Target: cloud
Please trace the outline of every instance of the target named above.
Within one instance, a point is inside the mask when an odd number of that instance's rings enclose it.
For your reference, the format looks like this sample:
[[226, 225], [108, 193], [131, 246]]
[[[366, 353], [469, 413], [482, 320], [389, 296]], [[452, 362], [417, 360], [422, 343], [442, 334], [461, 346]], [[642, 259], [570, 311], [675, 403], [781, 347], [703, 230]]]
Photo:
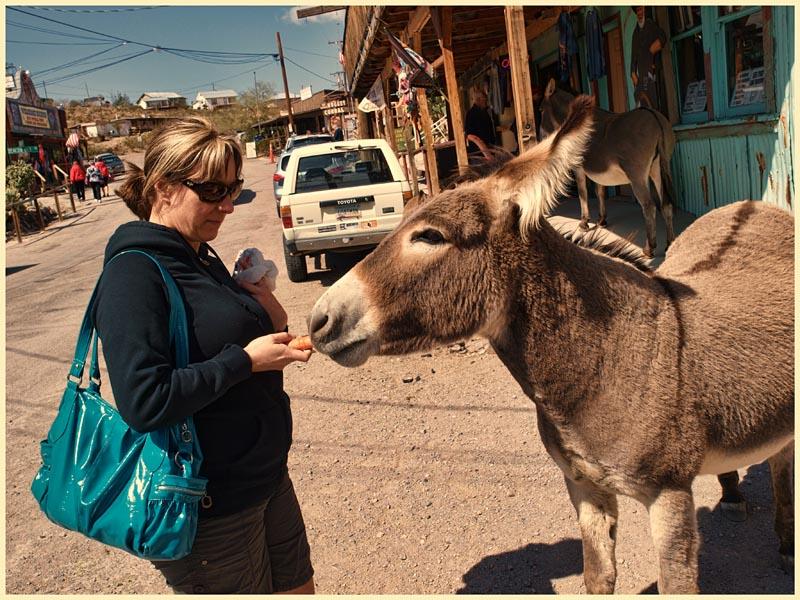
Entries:
[[297, 10], [300, 8], [308, 8], [308, 6], [294, 6], [286, 11], [281, 18], [284, 21], [296, 25], [302, 25], [305, 23], [324, 23], [339, 22], [344, 19], [344, 13], [345, 9], [305, 18], [299, 19], [297, 17]]

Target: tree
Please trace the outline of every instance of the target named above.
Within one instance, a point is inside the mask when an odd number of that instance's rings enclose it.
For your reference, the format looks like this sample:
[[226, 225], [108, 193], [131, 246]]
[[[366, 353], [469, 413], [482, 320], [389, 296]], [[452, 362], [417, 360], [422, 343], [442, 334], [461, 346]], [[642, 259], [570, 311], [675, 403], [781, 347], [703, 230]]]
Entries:
[[118, 91], [111, 94], [111, 102], [113, 106], [118, 107], [127, 107], [132, 106], [131, 100], [128, 95]]
[[258, 81], [255, 86], [241, 93], [239, 97], [239, 102], [241, 106], [245, 108], [252, 121], [262, 120], [268, 117], [270, 111], [268, 105], [268, 100], [272, 98], [275, 94], [274, 86], [268, 82]]
[[18, 201], [23, 197], [29, 194], [34, 184], [36, 177], [34, 170], [31, 165], [21, 161], [16, 161], [7, 167], [6, 172], [6, 207]]

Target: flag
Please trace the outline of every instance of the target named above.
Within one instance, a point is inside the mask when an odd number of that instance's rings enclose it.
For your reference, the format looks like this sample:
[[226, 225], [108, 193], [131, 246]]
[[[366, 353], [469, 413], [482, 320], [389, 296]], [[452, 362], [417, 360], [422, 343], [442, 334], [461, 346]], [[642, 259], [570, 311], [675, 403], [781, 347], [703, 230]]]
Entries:
[[405, 45], [387, 29], [384, 30], [392, 48], [401, 62], [401, 66], [405, 67], [408, 72], [407, 80], [411, 87], [433, 88], [437, 86], [434, 80], [434, 71], [430, 64], [423, 58]]
[[67, 148], [75, 148], [79, 146], [79, 137], [77, 133], [73, 132], [68, 138], [65, 144]]
[[363, 98], [359, 104], [358, 108], [363, 112], [372, 112], [380, 110], [384, 108], [385, 104], [383, 93], [383, 86], [380, 75], [368, 92], [366, 97]]

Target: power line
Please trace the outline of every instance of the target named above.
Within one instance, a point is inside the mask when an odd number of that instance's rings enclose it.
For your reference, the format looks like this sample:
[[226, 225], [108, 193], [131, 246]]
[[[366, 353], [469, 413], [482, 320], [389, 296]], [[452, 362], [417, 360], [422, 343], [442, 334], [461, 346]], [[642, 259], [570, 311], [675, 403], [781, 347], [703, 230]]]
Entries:
[[51, 83], [59, 83], [73, 78], [79, 76], [84, 75], [98, 71], [115, 65], [150, 53], [154, 50], [149, 49], [142, 52], [137, 53], [115, 61], [108, 64], [63, 76], [52, 81]]
[[311, 55], [327, 58], [331, 58], [329, 54], [325, 54], [317, 53], [305, 50], [296, 49], [287, 47], [283, 47], [287, 50], [289, 50], [293, 52], [298, 52]]
[[[84, 39], [107, 43], [112, 43], [108, 40], [104, 40], [96, 36], [92, 37], [71, 33], [67, 33], [24, 23], [16, 22], [17, 21], [7, 20], [7, 24], [23, 29], [65, 37], [76, 39]], [[16, 10], [12, 7], [6, 7], [10, 10]]]
[[48, 45], [71, 46], [80, 46], [103, 45], [115, 43], [111, 41], [93, 42], [40, 42], [36, 41], [14, 40], [6, 40], [6, 43], [13, 43], [35, 45]]
[[81, 58], [76, 59], [55, 67], [53, 67], [34, 73], [35, 77], [40, 77], [44, 74], [61, 70], [84, 62], [88, 60], [119, 48], [126, 44], [119, 44], [117, 45]]
[[301, 69], [319, 78], [329, 82], [329, 83], [336, 84], [336, 82], [330, 79], [312, 71], [290, 59], [284, 53], [284, 59]]
[[162, 8], [166, 8], [167, 6], [134, 7], [130, 8], [106, 9], [67, 9], [51, 7], [45, 7], [42, 6], [38, 7], [30, 7], [31, 9], [49, 11], [69, 13], [111, 13], [130, 12]]

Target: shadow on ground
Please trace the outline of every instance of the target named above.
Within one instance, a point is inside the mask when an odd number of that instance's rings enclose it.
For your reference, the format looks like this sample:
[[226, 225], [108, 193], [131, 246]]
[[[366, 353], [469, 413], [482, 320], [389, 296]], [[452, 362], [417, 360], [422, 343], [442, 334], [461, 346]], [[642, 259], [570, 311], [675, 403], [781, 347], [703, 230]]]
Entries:
[[580, 539], [570, 539], [551, 544], [530, 544], [516, 550], [486, 557], [470, 569], [463, 577], [464, 587], [456, 591], [459, 594], [555, 594], [552, 581], [568, 576], [582, 573], [583, 568], [581, 543]]
[[313, 281], [319, 281], [323, 287], [330, 287], [335, 283], [371, 252], [371, 249], [353, 252], [341, 253], [328, 252], [325, 255], [324, 263], [326, 268], [322, 270], [321, 260], [316, 258], [311, 261], [313, 265], [313, 270], [309, 267], [308, 280]]
[[243, 189], [240, 195], [234, 202], [234, 206], [238, 206], [252, 202], [256, 198], [256, 193], [249, 189]]
[[[794, 578], [780, 569], [777, 537], [773, 529], [773, 510], [769, 466], [764, 463], [749, 468], [740, 485], [749, 505], [748, 521], [737, 523], [726, 519], [717, 505], [713, 510], [703, 507], [696, 512], [701, 542], [699, 556], [699, 587], [702, 594], [794, 594]], [[553, 544], [530, 544], [517, 550], [486, 557], [470, 569], [463, 577], [464, 587], [458, 590], [458, 594], [554, 594], [553, 581], [570, 575], [583, 574], [581, 540], [570, 539]], [[657, 585], [654, 581], [638, 594], [658, 594]]]

